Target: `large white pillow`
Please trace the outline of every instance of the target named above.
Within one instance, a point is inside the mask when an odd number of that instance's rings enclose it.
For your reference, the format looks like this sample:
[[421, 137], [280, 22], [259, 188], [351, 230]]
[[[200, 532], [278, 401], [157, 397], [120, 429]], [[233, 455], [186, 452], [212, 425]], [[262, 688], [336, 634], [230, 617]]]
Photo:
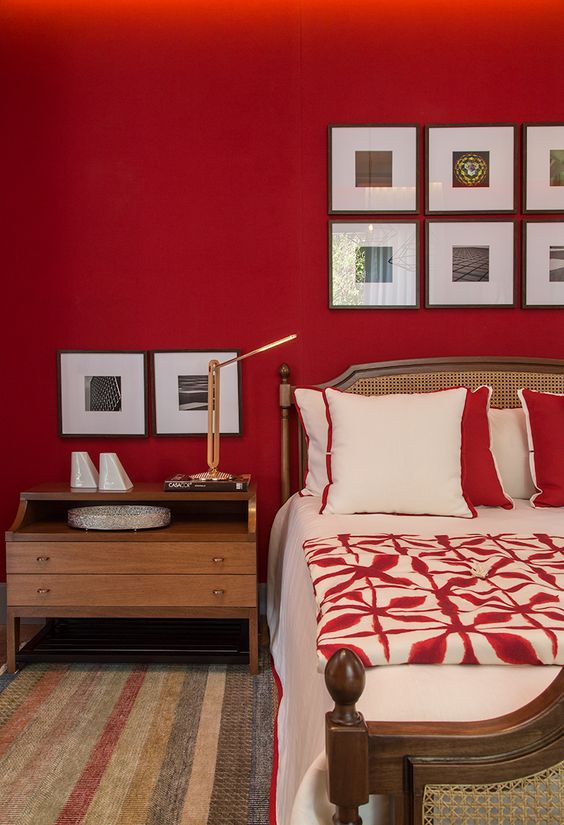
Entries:
[[323, 391], [317, 388], [297, 388], [294, 392], [294, 399], [305, 433], [307, 448], [307, 468], [302, 495], [310, 495], [321, 496], [328, 482], [327, 469], [327, 442], [329, 425]]
[[526, 419], [522, 408], [508, 409], [496, 409], [490, 408], [488, 415], [490, 421], [491, 441], [491, 448], [503, 487], [507, 494], [513, 498], [530, 499], [537, 491], [532, 478], [529, 460], [529, 449], [526, 426]]
[[470, 518], [476, 514], [464, 498], [461, 481], [461, 465], [462, 417], [468, 391], [463, 387], [438, 392], [418, 394], [398, 394], [383, 396], [360, 396], [329, 389], [324, 390], [330, 420], [328, 450], [330, 454], [329, 483], [324, 493], [321, 513], [358, 513], [369, 512], [448, 515]]

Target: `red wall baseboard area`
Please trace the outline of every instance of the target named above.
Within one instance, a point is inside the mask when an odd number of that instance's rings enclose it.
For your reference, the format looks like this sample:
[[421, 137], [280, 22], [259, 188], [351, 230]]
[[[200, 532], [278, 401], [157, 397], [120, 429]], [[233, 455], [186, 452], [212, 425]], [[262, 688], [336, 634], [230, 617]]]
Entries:
[[258, 479], [261, 569], [264, 578], [269, 528], [278, 503], [278, 449], [277, 366], [287, 359], [295, 382], [316, 383], [338, 374], [349, 364], [371, 360], [462, 354], [505, 354], [564, 358], [563, 310], [508, 309], [385, 311], [328, 310], [327, 263], [327, 124], [332, 123], [515, 123], [563, 121], [561, 80], [564, 70], [561, 30], [562, 0], [459, 0], [370, 0], [260, 0], [185, 2], [138, 0], [5, 0], [0, 11], [0, 56], [4, 126], [0, 133], [3, 166], [2, 209], [2, 466], [0, 524], [6, 530], [15, 514], [19, 490], [41, 482], [68, 478], [71, 450], [117, 451], [133, 480], [156, 480], [172, 472], [198, 470], [205, 462], [204, 439], [60, 439], [57, 433], [56, 350], [251, 348], [295, 331], [299, 341], [243, 364], [244, 436], [222, 440], [222, 465], [236, 472], [251, 472]]

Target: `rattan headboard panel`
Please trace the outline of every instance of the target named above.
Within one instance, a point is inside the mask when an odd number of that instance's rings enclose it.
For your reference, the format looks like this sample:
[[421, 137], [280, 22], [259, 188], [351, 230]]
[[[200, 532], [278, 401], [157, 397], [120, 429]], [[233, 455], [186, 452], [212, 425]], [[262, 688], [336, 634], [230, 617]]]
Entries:
[[520, 406], [517, 390], [523, 387], [545, 392], [564, 393], [564, 373], [541, 373], [479, 370], [481, 371], [453, 371], [425, 372], [365, 377], [357, 380], [345, 391], [363, 395], [398, 394], [404, 393], [427, 392], [459, 386], [463, 386], [472, 389], [485, 385], [492, 386], [493, 390], [491, 406], [498, 408], [515, 408]]

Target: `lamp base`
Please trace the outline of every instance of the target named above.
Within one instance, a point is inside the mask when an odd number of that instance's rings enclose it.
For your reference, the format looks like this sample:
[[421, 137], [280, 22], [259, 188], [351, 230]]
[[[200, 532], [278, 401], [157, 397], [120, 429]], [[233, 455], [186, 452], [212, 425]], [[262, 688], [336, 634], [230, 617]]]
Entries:
[[211, 471], [210, 470], [203, 472], [189, 475], [189, 479], [200, 481], [211, 481], [209, 482], [232, 480], [237, 477], [232, 474], [228, 473], [216, 470], [217, 471]]

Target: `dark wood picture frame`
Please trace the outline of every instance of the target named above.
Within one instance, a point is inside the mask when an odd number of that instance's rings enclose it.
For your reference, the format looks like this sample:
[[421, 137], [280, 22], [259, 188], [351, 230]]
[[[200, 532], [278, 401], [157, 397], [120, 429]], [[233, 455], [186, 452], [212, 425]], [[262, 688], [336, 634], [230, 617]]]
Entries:
[[[375, 220], [363, 220], [355, 221], [329, 220], [328, 225], [328, 300], [329, 309], [340, 310], [412, 310], [420, 308], [420, 222], [414, 219], [386, 218], [379, 218]], [[415, 227], [415, 273], [414, 277], [415, 293], [415, 302], [411, 304], [365, 304], [355, 305], [335, 304], [333, 300], [333, 227], [337, 224], [341, 224], [353, 226], [360, 224], [370, 225], [383, 224], [396, 224]]]
[[[517, 218], [493, 217], [482, 219], [474, 218], [472, 213], [468, 218], [464, 217], [444, 218], [425, 218], [425, 307], [429, 309], [463, 309], [470, 308], [474, 309], [487, 308], [509, 309], [517, 307], [517, 280], [519, 247], [518, 232], [518, 222]], [[513, 252], [512, 299], [511, 303], [430, 303], [430, 244], [429, 231], [430, 225], [439, 223], [446, 224], [469, 223], [481, 224], [492, 223], [505, 223], [513, 225], [513, 241], [512, 248]]]
[[523, 309], [555, 309], [564, 308], [564, 300], [560, 303], [529, 303], [527, 300], [527, 285], [528, 281], [527, 266], [527, 244], [528, 226], [537, 224], [548, 223], [560, 223], [564, 228], [564, 213], [560, 218], [553, 215], [543, 218], [542, 217], [522, 219], [522, 234], [521, 243], [522, 255], [521, 278], [521, 293], [522, 299], [521, 304]]
[[[477, 215], [512, 214], [517, 213], [518, 193], [518, 143], [519, 125], [514, 123], [480, 123], [452, 124], [430, 124], [425, 126], [425, 214], [434, 216], [445, 215], [456, 215], [473, 214]], [[431, 209], [430, 200], [430, 130], [435, 129], [476, 129], [478, 128], [511, 128], [513, 132], [512, 186], [513, 190], [512, 207], [504, 209], [498, 208], [487, 209], [481, 207], [477, 209]], [[468, 149], [484, 149], [484, 147], [473, 147], [469, 146]]]
[[[556, 127], [564, 129], [564, 122], [529, 122], [522, 125], [522, 158], [523, 156], [521, 183], [522, 183], [522, 210], [524, 214], [547, 214], [564, 213], [564, 206], [560, 208], [544, 208], [532, 209], [528, 208], [528, 182], [527, 178], [528, 166], [529, 149], [528, 128]], [[564, 186], [563, 188], [563, 196], [564, 194]]]
[[[419, 125], [411, 123], [394, 124], [384, 123], [358, 123], [354, 124], [329, 124], [328, 129], [328, 212], [332, 215], [372, 214], [377, 215], [415, 215], [419, 213], [420, 201], [420, 148], [421, 138]], [[333, 132], [337, 129], [415, 129], [415, 148], [414, 165], [415, 181], [414, 208], [402, 209], [396, 209], [384, 208], [380, 209], [370, 208], [358, 208], [344, 209], [336, 208], [334, 204], [333, 187], [335, 154], [333, 144]]]
[[[145, 438], [149, 435], [147, 388], [147, 353], [143, 350], [57, 350], [57, 387], [59, 435], [63, 438]], [[122, 387], [123, 375], [115, 375], [115, 370], [124, 368], [119, 363], [119, 359], [109, 359], [104, 356], [123, 356], [124, 360], [141, 357], [141, 364], [131, 364], [136, 374], [127, 379], [128, 386]], [[106, 378], [106, 388], [102, 387], [96, 392], [105, 393], [105, 399], [95, 404], [99, 409], [86, 409], [92, 402], [91, 390], [92, 380], [87, 384], [87, 378]], [[111, 427], [119, 421], [106, 418], [108, 414], [113, 416], [121, 414], [120, 427]], [[92, 429], [90, 429], [90, 414], [103, 413], [92, 420]], [[120, 377], [120, 381], [108, 384], [108, 379]], [[73, 384], [78, 380], [84, 379], [80, 387]], [[80, 370], [80, 355], [85, 363]], [[137, 399], [131, 397], [133, 393], [139, 394]], [[100, 365], [94, 364], [99, 355]], [[78, 367], [72, 365], [72, 361], [78, 362]], [[114, 361], [114, 365], [102, 362]], [[81, 423], [89, 425], [80, 428]], [[108, 393], [113, 400], [109, 400]]]
[[[183, 355], [194, 354], [198, 355], [209, 354], [210, 358], [205, 358], [207, 370], [207, 361], [214, 356], [224, 354], [225, 358], [220, 360], [226, 360], [231, 357], [237, 357], [241, 354], [239, 349], [222, 347], [217, 349], [210, 348], [202, 349], [165, 349], [153, 350], [149, 353], [151, 364], [152, 426], [152, 435], [165, 438], [186, 437], [201, 437], [207, 435], [207, 422], [204, 428], [193, 431], [163, 432], [159, 430], [157, 388], [157, 368], [155, 364], [155, 356], [162, 354], [178, 354]], [[238, 427], [236, 432], [230, 431], [221, 431], [221, 437], [239, 437], [243, 435], [241, 366], [238, 362], [235, 366], [237, 370], [237, 413]], [[224, 377], [222, 374], [221, 394], [220, 399], [225, 398]], [[220, 419], [220, 424], [223, 428], [224, 418], [223, 413]]]

